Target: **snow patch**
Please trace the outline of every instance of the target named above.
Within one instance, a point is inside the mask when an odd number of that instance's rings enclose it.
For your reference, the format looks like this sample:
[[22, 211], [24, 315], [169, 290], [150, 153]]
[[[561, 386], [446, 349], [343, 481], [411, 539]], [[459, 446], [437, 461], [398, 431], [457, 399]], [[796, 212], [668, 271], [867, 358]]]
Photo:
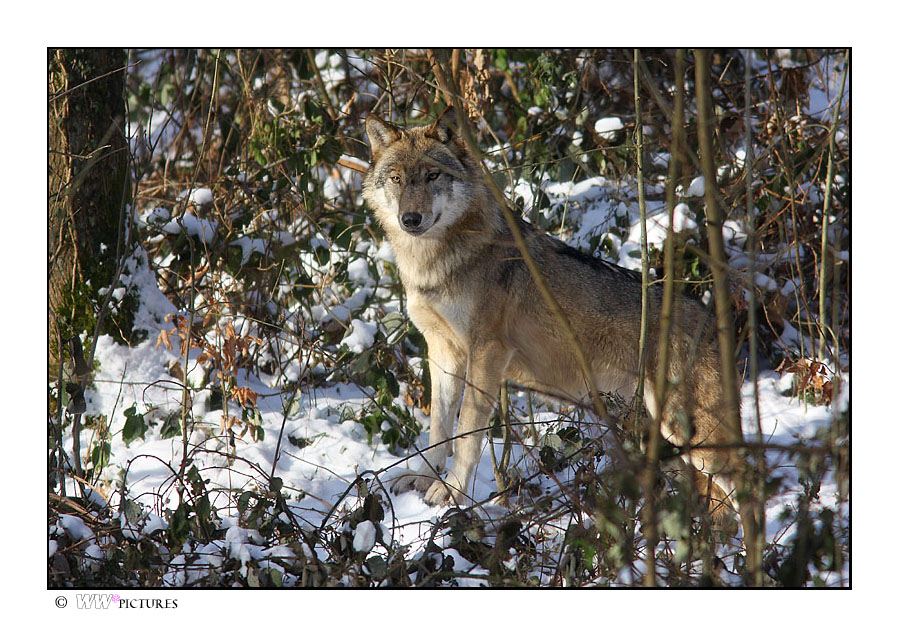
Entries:
[[350, 351], [358, 354], [371, 347], [374, 343], [377, 327], [374, 323], [366, 322], [356, 319], [351, 320], [351, 332], [341, 341], [341, 345], [347, 346]]
[[603, 139], [610, 140], [614, 139], [618, 131], [624, 129], [624, 125], [622, 121], [619, 117], [605, 117], [597, 120], [594, 125], [594, 129]]

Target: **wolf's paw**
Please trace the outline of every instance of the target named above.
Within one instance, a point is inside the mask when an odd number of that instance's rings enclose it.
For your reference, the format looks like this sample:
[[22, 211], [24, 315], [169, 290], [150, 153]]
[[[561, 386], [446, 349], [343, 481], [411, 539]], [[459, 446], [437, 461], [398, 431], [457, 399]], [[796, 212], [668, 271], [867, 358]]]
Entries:
[[393, 483], [391, 490], [394, 494], [399, 494], [407, 491], [414, 490], [425, 493], [438, 478], [430, 473], [418, 472], [409, 472], [399, 476]]
[[465, 496], [462, 490], [454, 486], [452, 480], [445, 481], [435, 480], [425, 494], [425, 501], [432, 505], [440, 506], [460, 504], [464, 500]]

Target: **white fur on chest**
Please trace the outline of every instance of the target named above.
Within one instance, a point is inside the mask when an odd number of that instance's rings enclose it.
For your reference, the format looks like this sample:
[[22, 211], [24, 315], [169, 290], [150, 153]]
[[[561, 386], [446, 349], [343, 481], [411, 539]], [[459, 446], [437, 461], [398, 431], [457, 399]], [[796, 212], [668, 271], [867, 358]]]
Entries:
[[441, 335], [451, 339], [461, 346], [467, 345], [469, 341], [470, 320], [474, 310], [474, 304], [465, 302], [466, 300], [448, 295], [425, 295], [413, 293], [408, 296], [408, 310], [410, 318], [420, 331], [424, 334], [434, 331], [445, 334], [448, 328], [454, 333]]

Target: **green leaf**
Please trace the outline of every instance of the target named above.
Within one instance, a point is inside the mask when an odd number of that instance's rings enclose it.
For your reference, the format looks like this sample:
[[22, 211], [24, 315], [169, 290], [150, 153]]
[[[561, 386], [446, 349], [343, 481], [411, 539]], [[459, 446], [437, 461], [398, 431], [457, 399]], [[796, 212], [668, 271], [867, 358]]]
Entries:
[[199, 494], [203, 492], [205, 483], [200, 475], [199, 471], [195, 465], [191, 465], [191, 466], [187, 473], [187, 478], [194, 492], [195, 493]]
[[318, 439], [324, 437], [327, 433], [321, 433], [308, 438], [293, 435], [289, 434], [288, 437], [289, 442], [294, 445], [299, 449], [302, 449], [311, 445]]
[[211, 506], [208, 498], [205, 494], [197, 499], [195, 507], [195, 512], [200, 519], [205, 521], [209, 520], [211, 512]]
[[160, 438], [165, 439], [171, 438], [180, 434], [181, 433], [180, 414], [173, 412], [165, 417], [159, 434]]
[[168, 517], [169, 526], [168, 529], [169, 543], [170, 547], [180, 546], [189, 534], [190, 530], [189, 517], [190, 509], [187, 503], [182, 501], [175, 510]]
[[130, 523], [135, 523], [139, 521], [142, 514], [142, 509], [140, 505], [134, 501], [126, 498], [122, 504], [121, 509], [125, 516], [126, 521]]
[[258, 427], [262, 425], [263, 422], [260, 410], [253, 406], [250, 406], [242, 408], [242, 420], [243, 420], [252, 425]]
[[125, 410], [126, 420], [122, 434], [124, 443], [128, 445], [139, 437], [143, 439], [147, 430], [147, 426], [143, 414], [136, 413], [136, 404]]
[[282, 412], [289, 418], [297, 416], [301, 410], [301, 403], [299, 398], [295, 396], [286, 401], [283, 401]]
[[352, 234], [348, 225], [342, 222], [335, 222], [330, 231], [329, 236], [333, 243], [337, 246], [345, 250], [349, 249], [352, 239]]
[[91, 457], [93, 468], [98, 469], [105, 467], [109, 462], [111, 454], [111, 447], [109, 441], [106, 441], [95, 444], [93, 447]]
[[246, 512], [249, 508], [249, 503], [251, 498], [258, 500], [257, 495], [252, 492], [248, 491], [242, 492], [237, 501], [237, 506], [238, 512], [242, 513]]
[[268, 575], [270, 579], [273, 586], [279, 588], [283, 587], [283, 574], [278, 570], [274, 568], [268, 568]]
[[394, 374], [389, 371], [385, 371], [385, 374], [383, 378], [386, 388], [390, 394], [392, 398], [398, 398], [400, 391], [399, 384]]
[[508, 57], [506, 49], [496, 49], [494, 52], [494, 60], [495, 64], [499, 70], [504, 72], [508, 70]]
[[86, 404], [84, 396], [84, 392], [80, 385], [76, 383], [69, 382], [65, 384], [65, 391], [68, 395], [67, 405], [66, 403], [67, 411], [71, 414], [84, 414], [86, 411]]

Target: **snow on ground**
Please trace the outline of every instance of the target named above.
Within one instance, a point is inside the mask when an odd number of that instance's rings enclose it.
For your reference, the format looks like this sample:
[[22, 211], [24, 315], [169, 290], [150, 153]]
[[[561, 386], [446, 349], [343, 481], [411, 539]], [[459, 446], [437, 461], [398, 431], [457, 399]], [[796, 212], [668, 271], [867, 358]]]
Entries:
[[[242, 565], [288, 548], [264, 548], [255, 532], [238, 527], [233, 495], [266, 483], [271, 472], [284, 482], [283, 491], [291, 496], [290, 507], [302, 524], [313, 528], [361, 503], [358, 490], [347, 490], [362, 473], [377, 471], [383, 484], [418, 461], [391, 453], [376, 437], [371, 445], [366, 428], [354, 418], [369, 400], [364, 389], [345, 384], [325, 384], [304, 388], [288, 411], [276, 381], [243, 376], [240, 381], [259, 394], [259, 420], [264, 436], [258, 441], [245, 432], [234, 439], [234, 449], [222, 433], [223, 409], [209, 409], [209, 391], [195, 392], [191, 409], [196, 424], [188, 445], [213, 496], [212, 504], [229, 527], [223, 541], [216, 541], [203, 552], [211, 569], [224, 556], [240, 559]], [[160, 291], [142, 250], [130, 262], [125, 283], [140, 292], [138, 327], [147, 330], [149, 339], [132, 348], [118, 345], [109, 337], [100, 337], [95, 354], [101, 367], [86, 395], [88, 413], [106, 416], [111, 434], [111, 461], [97, 490], [116, 508], [121, 508], [119, 485], [124, 480], [129, 498], [141, 505], [149, 515], [130, 534], [146, 534], [165, 525], [164, 511], [179, 505], [173, 469], [180, 466], [184, 447], [180, 434], [162, 439], [159, 425], [149, 429], [145, 438], [125, 444], [122, 436], [128, 407], [159, 421], [182, 410], [181, 379], [172, 375], [173, 366], [184, 361], [177, 348], [157, 347], [156, 334], [172, 327], [165, 317], [177, 311]], [[628, 188], [595, 178], [572, 184], [549, 184], [544, 187], [553, 206], [568, 206], [578, 229], [568, 240], [585, 249], [589, 238], [606, 232], [623, 266], [635, 267], [636, 207], [628, 196]], [[743, 415], [746, 437], [787, 447], [809, 439], [832, 419], [833, 408], [812, 407], [790, 396], [791, 376], [768, 371], [759, 375], [760, 428], [754, 422], [753, 384], [743, 384]], [[314, 320], [325, 321], [331, 316], [349, 327], [341, 342], [355, 353], [363, 353], [375, 340], [377, 325], [365, 319], [350, 318], [376, 287], [366, 260], [351, 261], [348, 273], [357, 288], [349, 298], [323, 295], [323, 303], [313, 308]], [[433, 523], [447, 509], [428, 506], [417, 492], [393, 496], [380, 533], [414, 549], [423, 548]], [[796, 469], [784, 464], [785, 454], [771, 451], [766, 461], [782, 475], [788, 488], [767, 503], [767, 540], [782, 541], [792, 533], [781, 524], [779, 514], [792, 508], [798, 480]], [[487, 442], [470, 494], [478, 501], [487, 500], [496, 487]], [[658, 202], [650, 202], [649, 236], [653, 245], [661, 245], [669, 222]], [[374, 524], [358, 525], [351, 541], [355, 550], [379, 552]], [[550, 433], [560, 413], [545, 407], [534, 416], [538, 436]], [[525, 475], [535, 464], [521, 444], [513, 445], [512, 464]], [[697, 228], [688, 203], [676, 210], [676, 230], [690, 232]], [[57, 524], [75, 537], [95, 544], [91, 533], [67, 516]], [[822, 506], [835, 506], [837, 486], [826, 481], [819, 494]], [[367, 246], [376, 262], [392, 260], [391, 248], [383, 244]], [[203, 379], [197, 360], [200, 350], [189, 352], [188, 379]], [[410, 452], [427, 445], [428, 417], [416, 412], [424, 428]], [[188, 585], [175, 557], [168, 585]], [[194, 225], [181, 221], [203, 240], [211, 239], [216, 229]], [[630, 228], [624, 241], [609, 232], [618, 217]], [[90, 450], [94, 431], [82, 431], [81, 450]], [[458, 572], [472, 566], [456, 552], [454, 563]], [[150, 215], [166, 223], [168, 213], [156, 209]], [[702, 183], [691, 184], [694, 197], [702, 194]], [[499, 506], [489, 502], [482, 511], [496, 513]], [[476, 568], [468, 584], [481, 585]], [[832, 577], [848, 582], [849, 564], [842, 575]], [[65, 449], [72, 450], [71, 432], [64, 441]], [[207, 195], [198, 191], [191, 197], [204, 202]], [[367, 474], [370, 490], [379, 487]], [[299, 377], [299, 368], [284, 374]], [[74, 494], [76, 485], [69, 483], [67, 491]]]

